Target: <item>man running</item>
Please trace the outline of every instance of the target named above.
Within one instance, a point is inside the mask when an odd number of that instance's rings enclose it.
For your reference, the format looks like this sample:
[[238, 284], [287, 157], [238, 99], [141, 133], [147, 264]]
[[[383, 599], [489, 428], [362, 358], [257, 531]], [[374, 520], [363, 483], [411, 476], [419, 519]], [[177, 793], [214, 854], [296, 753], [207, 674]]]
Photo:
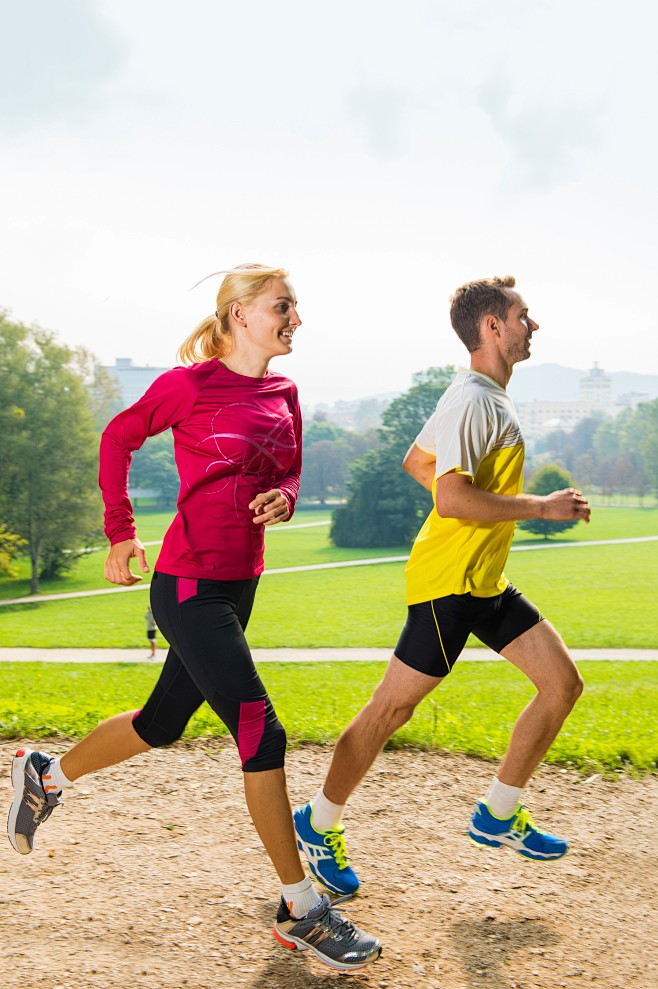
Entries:
[[484, 798], [477, 805], [467, 832], [474, 841], [492, 847], [509, 846], [525, 857], [538, 860], [560, 859], [568, 850], [567, 841], [539, 830], [522, 802], [523, 789], [555, 738], [582, 691], [582, 679], [561, 638], [549, 621], [503, 575], [517, 519], [590, 520], [590, 506], [580, 491], [569, 488], [544, 496], [522, 494], [524, 443], [514, 406], [506, 391], [515, 363], [528, 359], [532, 335], [538, 328], [511, 277], [475, 281], [458, 288], [451, 300], [450, 317], [454, 329], [470, 353], [470, 370], [459, 371], [404, 459], [404, 469], [433, 494], [434, 508], [418, 534], [406, 567], [408, 617], [384, 677], [372, 697], [339, 737], [326, 781], [313, 801], [294, 812], [299, 847], [306, 854], [311, 872], [332, 891], [346, 894], [356, 891], [360, 882], [347, 860], [342, 814], [345, 804], [389, 737], [410, 719], [417, 705], [449, 674], [471, 633], [520, 669], [538, 690], [515, 724], [506, 755]]

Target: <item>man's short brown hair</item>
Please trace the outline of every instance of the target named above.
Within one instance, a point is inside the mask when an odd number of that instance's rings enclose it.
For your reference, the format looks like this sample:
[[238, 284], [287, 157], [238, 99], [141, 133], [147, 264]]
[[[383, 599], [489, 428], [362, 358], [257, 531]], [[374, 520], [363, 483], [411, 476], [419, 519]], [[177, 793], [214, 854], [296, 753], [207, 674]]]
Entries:
[[484, 316], [493, 315], [505, 321], [513, 300], [505, 290], [515, 287], [515, 279], [512, 275], [478, 280], [467, 283], [456, 289], [450, 300], [450, 317], [453, 328], [471, 354], [480, 347], [480, 322]]

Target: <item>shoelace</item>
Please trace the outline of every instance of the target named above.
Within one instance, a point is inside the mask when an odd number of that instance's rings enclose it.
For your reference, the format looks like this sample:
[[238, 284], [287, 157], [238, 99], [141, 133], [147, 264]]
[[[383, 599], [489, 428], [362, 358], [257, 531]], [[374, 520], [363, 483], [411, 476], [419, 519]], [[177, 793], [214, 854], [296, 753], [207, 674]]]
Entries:
[[335, 911], [335, 904], [350, 900], [353, 894], [348, 894], [337, 898], [332, 901], [327, 900], [325, 909], [321, 915], [317, 918], [317, 922], [331, 930], [333, 934], [339, 937], [348, 936], [349, 939], [358, 939], [357, 931], [353, 924], [339, 913]]
[[513, 821], [511, 830], [516, 831], [523, 836], [530, 828], [537, 830], [529, 810], [524, 807], [522, 807]]
[[324, 844], [332, 849], [339, 870], [345, 869], [348, 863], [346, 846], [344, 834], [338, 831], [329, 831], [324, 838]]

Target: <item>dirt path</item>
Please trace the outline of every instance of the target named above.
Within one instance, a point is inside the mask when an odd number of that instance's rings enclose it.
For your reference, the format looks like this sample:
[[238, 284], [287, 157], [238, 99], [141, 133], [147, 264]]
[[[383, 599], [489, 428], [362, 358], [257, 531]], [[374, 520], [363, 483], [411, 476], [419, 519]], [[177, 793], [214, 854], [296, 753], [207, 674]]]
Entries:
[[[538, 820], [571, 837], [574, 850], [558, 864], [537, 866], [508, 851], [487, 851], [472, 844], [463, 833], [473, 802], [491, 777], [491, 765], [467, 758], [415, 752], [386, 752], [353, 800], [348, 819], [351, 859], [361, 876], [364, 890], [345, 911], [361, 926], [381, 936], [385, 954], [372, 968], [348, 977], [335, 974], [305, 954], [282, 949], [269, 933], [277, 901], [277, 883], [244, 814], [241, 781], [233, 749], [212, 743], [155, 752], [81, 782], [39, 832], [36, 852], [19, 858], [6, 840], [0, 842], [0, 988], [7, 989], [334, 989], [348, 984], [366, 989], [577, 989], [592, 985], [607, 989], [655, 989], [658, 985], [658, 922], [656, 853], [658, 777], [612, 783], [544, 767], [531, 787], [531, 806]], [[314, 793], [329, 758], [328, 749], [304, 748], [289, 756], [289, 781], [293, 801], [300, 802]], [[3, 742], [0, 753], [6, 761], [16, 747]], [[7, 801], [11, 790], [5, 773], [0, 792]]]

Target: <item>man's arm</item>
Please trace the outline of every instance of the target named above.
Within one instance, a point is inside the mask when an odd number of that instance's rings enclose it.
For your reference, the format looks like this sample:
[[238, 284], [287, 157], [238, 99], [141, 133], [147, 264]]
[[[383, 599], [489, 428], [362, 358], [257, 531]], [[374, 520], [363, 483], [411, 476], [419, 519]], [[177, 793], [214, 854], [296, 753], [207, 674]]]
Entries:
[[591, 507], [580, 491], [571, 488], [553, 492], [545, 496], [528, 494], [510, 495], [500, 495], [477, 488], [469, 475], [461, 474], [453, 471], [438, 478], [436, 488], [436, 505], [438, 514], [443, 517], [490, 523], [538, 518], [554, 521], [582, 520], [589, 523]]
[[413, 443], [405, 455], [402, 466], [404, 470], [412, 476], [417, 482], [430, 491], [432, 490], [432, 485], [435, 474], [436, 463], [436, 459], [435, 455], [428, 453]]

